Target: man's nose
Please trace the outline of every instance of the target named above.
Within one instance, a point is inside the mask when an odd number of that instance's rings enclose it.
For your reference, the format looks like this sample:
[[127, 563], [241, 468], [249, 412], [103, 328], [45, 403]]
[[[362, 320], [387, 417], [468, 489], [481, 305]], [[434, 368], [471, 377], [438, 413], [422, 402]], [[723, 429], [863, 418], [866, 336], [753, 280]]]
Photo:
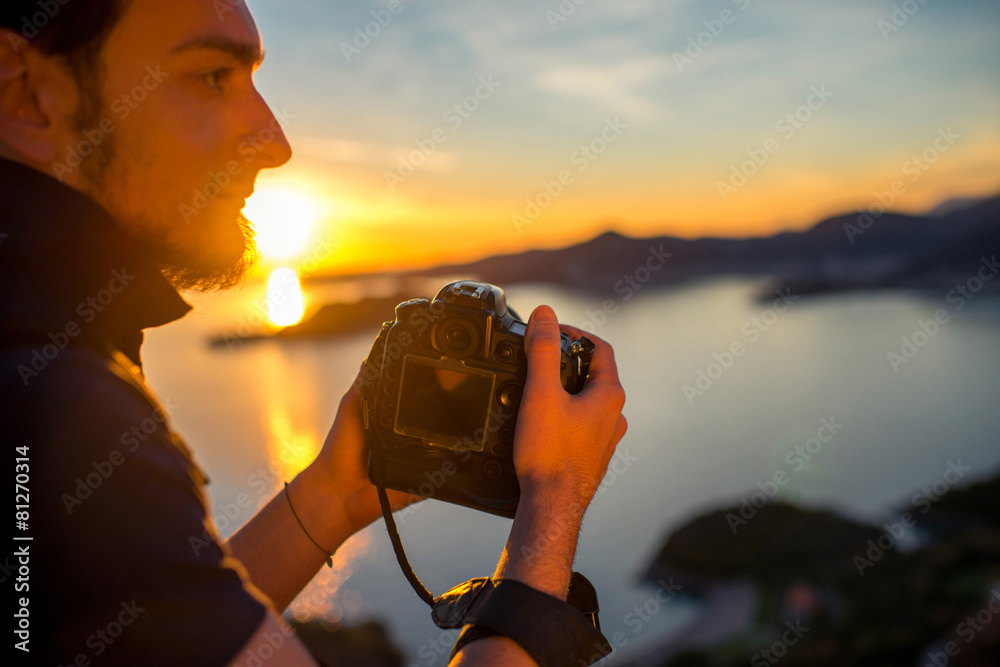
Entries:
[[292, 155], [292, 150], [280, 124], [269, 106], [258, 91], [254, 90], [253, 109], [252, 117], [254, 121], [252, 134], [255, 140], [254, 145], [258, 152], [256, 157], [261, 163], [261, 168], [274, 168], [286, 163]]

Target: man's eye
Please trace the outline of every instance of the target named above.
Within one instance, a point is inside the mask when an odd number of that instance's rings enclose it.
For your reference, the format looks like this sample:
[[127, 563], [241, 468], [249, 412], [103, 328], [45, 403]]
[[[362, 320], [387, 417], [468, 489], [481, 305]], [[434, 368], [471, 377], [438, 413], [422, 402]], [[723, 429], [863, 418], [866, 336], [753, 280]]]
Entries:
[[220, 68], [202, 75], [202, 80], [206, 82], [210, 87], [221, 90], [226, 79], [232, 71], [230, 68]]

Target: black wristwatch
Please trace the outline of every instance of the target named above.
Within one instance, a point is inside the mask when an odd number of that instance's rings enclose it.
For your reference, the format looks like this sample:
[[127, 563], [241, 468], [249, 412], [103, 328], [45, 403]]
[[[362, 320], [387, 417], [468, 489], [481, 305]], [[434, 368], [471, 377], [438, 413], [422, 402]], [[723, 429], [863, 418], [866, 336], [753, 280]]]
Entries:
[[560, 667], [592, 664], [612, 652], [610, 644], [600, 631], [596, 590], [583, 575], [573, 572], [566, 602], [515, 580], [478, 578], [455, 587], [436, 599], [432, 609], [432, 617], [436, 625], [444, 629], [464, 627], [452, 651], [452, 657], [468, 643], [489, 636], [502, 635], [517, 643], [542, 667]]

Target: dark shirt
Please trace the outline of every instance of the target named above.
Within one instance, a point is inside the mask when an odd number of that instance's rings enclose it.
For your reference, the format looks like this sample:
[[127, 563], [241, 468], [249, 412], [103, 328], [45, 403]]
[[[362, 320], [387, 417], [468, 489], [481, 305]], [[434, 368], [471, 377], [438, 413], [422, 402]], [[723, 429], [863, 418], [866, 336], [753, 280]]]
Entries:
[[176, 320], [190, 309], [147, 256], [119, 230], [108, 214], [89, 198], [32, 169], [0, 159], [0, 436], [12, 479], [23, 483], [15, 503], [27, 506], [13, 520], [15, 540], [4, 549], [0, 580], [14, 606], [5, 616], [27, 613], [27, 620], [13, 619], [14, 628], [27, 625], [29, 653], [15, 652], [29, 665], [226, 665], [252, 635], [266, 613], [263, 597], [249, 582], [242, 567], [220, 543], [207, 511], [202, 475], [143, 381], [139, 367], [143, 329]]

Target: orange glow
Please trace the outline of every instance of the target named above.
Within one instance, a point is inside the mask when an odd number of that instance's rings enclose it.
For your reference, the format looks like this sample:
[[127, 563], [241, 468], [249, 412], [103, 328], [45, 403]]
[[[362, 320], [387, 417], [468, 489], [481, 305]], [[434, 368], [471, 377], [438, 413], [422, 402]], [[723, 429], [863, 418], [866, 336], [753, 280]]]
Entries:
[[280, 466], [282, 478], [289, 480], [311, 463], [320, 451], [322, 439], [311, 420], [319, 409], [312, 398], [311, 392], [301, 390], [292, 382], [296, 372], [285, 356], [285, 352], [280, 347], [271, 347], [261, 354], [259, 372], [264, 379], [259, 385], [265, 393], [261, 403], [267, 407], [262, 417], [264, 427], [268, 435], [269, 458]]
[[246, 203], [244, 214], [254, 225], [257, 245], [265, 260], [289, 260], [299, 258], [306, 249], [310, 239], [314, 233], [316, 213], [316, 206], [307, 196], [293, 190], [274, 188], [264, 188], [258, 190]]
[[[739, 150], [724, 162], [653, 160], [642, 155], [627, 163], [596, 163], [590, 171], [575, 175], [572, 185], [520, 227], [515, 220], [542, 191], [542, 183], [552, 180], [551, 166], [486, 167], [487, 174], [418, 174], [391, 192], [378, 169], [356, 169], [305, 157], [276, 172], [281, 188], [301, 191], [318, 211], [312, 238], [301, 256], [316, 256], [309, 273], [339, 274], [411, 268], [469, 261], [496, 254], [516, 253], [535, 248], [555, 248], [583, 242], [611, 228], [633, 238], [666, 235], [693, 238], [705, 236], [750, 237], [804, 229], [830, 216], [867, 206], [896, 179], [904, 179], [908, 190], [893, 206], [901, 212], [920, 213], [950, 197], [989, 195], [1000, 189], [994, 164], [1000, 151], [1000, 135], [983, 133], [980, 141], [956, 144], [937, 165], [914, 181], [901, 170], [910, 152], [881, 155], [824, 154], [822, 160], [793, 144], [786, 153], [780, 153], [724, 202], [716, 185], [728, 177]], [[318, 238], [336, 238], [336, 250], [322, 253]]]

